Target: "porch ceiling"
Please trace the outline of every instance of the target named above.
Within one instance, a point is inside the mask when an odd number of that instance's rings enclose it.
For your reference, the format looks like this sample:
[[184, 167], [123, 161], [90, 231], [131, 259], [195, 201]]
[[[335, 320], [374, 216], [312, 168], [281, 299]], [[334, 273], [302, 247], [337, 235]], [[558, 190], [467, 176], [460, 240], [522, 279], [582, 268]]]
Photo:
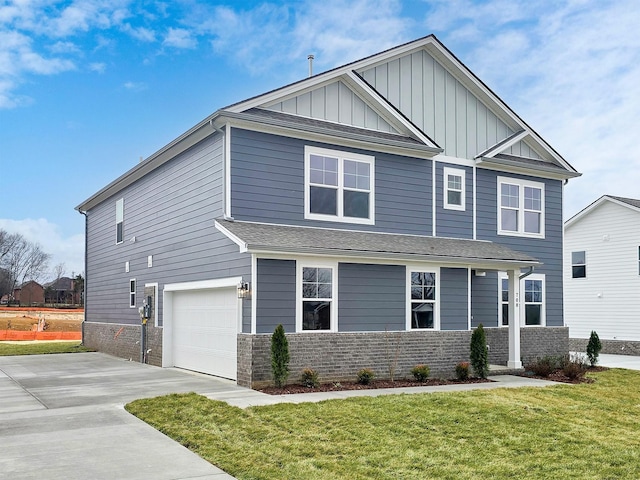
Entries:
[[468, 266], [472, 268], [492, 269], [525, 268], [542, 264], [535, 258], [494, 242], [484, 241], [413, 235], [370, 232], [323, 228], [266, 224], [218, 219], [215, 227], [240, 246], [241, 251], [253, 253], [282, 253], [350, 257], [398, 259], [409, 261], [425, 261]]

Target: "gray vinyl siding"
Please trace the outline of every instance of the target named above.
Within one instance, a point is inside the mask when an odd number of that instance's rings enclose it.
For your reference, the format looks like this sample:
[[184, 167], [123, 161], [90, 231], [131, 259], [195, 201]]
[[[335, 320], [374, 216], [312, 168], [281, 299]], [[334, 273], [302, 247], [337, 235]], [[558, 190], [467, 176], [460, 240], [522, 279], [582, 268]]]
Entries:
[[[237, 220], [337, 228], [428, 235], [432, 233], [431, 161], [342, 147], [234, 128], [231, 135], [232, 216]], [[304, 149], [306, 145], [375, 156], [375, 225], [360, 225], [348, 223], [304, 220]]]
[[298, 115], [368, 129], [386, 132], [396, 133], [395, 129], [381, 117], [343, 82], [337, 81], [267, 107], [270, 110]]
[[[440, 237], [465, 238], [469, 239], [473, 238], [473, 168], [439, 162], [436, 162], [436, 235]], [[465, 210], [463, 211], [444, 209], [444, 180], [443, 176], [445, 166], [465, 171]]]
[[338, 328], [341, 332], [405, 330], [406, 322], [405, 310], [406, 306], [406, 270], [404, 266], [392, 265], [379, 265], [340, 263], [338, 270]]
[[441, 268], [440, 271], [440, 330], [468, 330], [468, 270], [465, 268]]
[[476, 155], [513, 134], [513, 130], [497, 116], [436, 60], [424, 50], [419, 50], [398, 59], [383, 63], [369, 69], [359, 72], [374, 88], [444, 149], [446, 155], [461, 158], [473, 159]]
[[[145, 283], [158, 283], [158, 307], [160, 325], [162, 325], [162, 292], [165, 284], [240, 276], [251, 282], [250, 254], [240, 254], [236, 245], [215, 229], [213, 220], [223, 214], [223, 175], [222, 156], [223, 144], [220, 134], [203, 141], [147, 175], [119, 193], [87, 212], [88, 231], [87, 244], [87, 321], [129, 324], [138, 324], [140, 320], [137, 308], [129, 308], [129, 279], [136, 279], [137, 306], [141, 305]], [[124, 243], [115, 245], [115, 202], [124, 197]], [[146, 267], [148, 255], [153, 255], [153, 268]], [[250, 317], [250, 306], [243, 308], [243, 315]], [[126, 261], [130, 262], [130, 272], [125, 271]]]
[[473, 270], [471, 277], [471, 282], [472, 300], [471, 304], [472, 314], [472, 328], [476, 328], [481, 323], [486, 327], [494, 327], [498, 326], [498, 277], [497, 272], [488, 271], [485, 276], [477, 276]]
[[[562, 247], [562, 184], [561, 180], [555, 180], [496, 172], [478, 168], [477, 173], [477, 239], [482, 240], [490, 240], [531, 255], [543, 262], [542, 266], [536, 267], [535, 273], [545, 274], [546, 306], [546, 326], [563, 326]], [[545, 239], [497, 235], [497, 176], [509, 177], [544, 183], [545, 187]], [[497, 279], [496, 282], [496, 295], [497, 299]]]
[[278, 324], [282, 324], [286, 332], [291, 333], [295, 332], [296, 300], [296, 262], [292, 260], [257, 259], [257, 282], [256, 329], [257, 333], [272, 333]]

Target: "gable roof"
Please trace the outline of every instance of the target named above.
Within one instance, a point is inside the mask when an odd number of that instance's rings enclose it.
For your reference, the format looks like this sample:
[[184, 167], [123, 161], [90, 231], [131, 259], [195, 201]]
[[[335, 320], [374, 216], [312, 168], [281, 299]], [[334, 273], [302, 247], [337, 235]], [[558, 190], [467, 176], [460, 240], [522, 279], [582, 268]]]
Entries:
[[[534, 172], [552, 178], [571, 178], [580, 174], [456, 57], [433, 34], [418, 39], [225, 107], [217, 111], [131, 169], [76, 207], [81, 212], [87, 211], [145, 175], [222, 128], [228, 123], [232, 126], [255, 126], [293, 135], [315, 135], [322, 141], [328, 141], [333, 137], [354, 146], [366, 146], [366, 142], [375, 144], [377, 148], [395, 149], [399, 154], [430, 158], [442, 152], [450, 156], [448, 149], [463, 149], [461, 157], [472, 159], [481, 167], [498, 170], [510, 169], [518, 173]], [[482, 152], [477, 152], [465, 135], [459, 136], [466, 146], [439, 145], [439, 129], [451, 124], [456, 128], [459, 123], [439, 117], [445, 107], [427, 104], [436, 91], [422, 95], [415, 93], [424, 103], [409, 101], [399, 94], [415, 90], [403, 84], [412, 81], [409, 68], [401, 70], [396, 66], [414, 61], [424, 61], [435, 69], [433, 77], [441, 78], [438, 93], [454, 92], [453, 102], [445, 101], [454, 105], [459, 91], [462, 98], [473, 99], [471, 104], [498, 125], [496, 131], [482, 141], [488, 143]], [[312, 105], [322, 105], [322, 95], [328, 95], [324, 90], [331, 91], [332, 104], [317, 114], [311, 111]], [[396, 88], [392, 91], [385, 85], [386, 71], [394, 71]], [[340, 108], [340, 100], [352, 102], [352, 108]], [[429, 115], [423, 115], [427, 109], [434, 109]], [[443, 82], [450, 84], [448, 91]]]
[[632, 210], [640, 213], [640, 200], [609, 195], [603, 195], [566, 221], [564, 225], [566, 229], [575, 223], [603, 204], [609, 202]]
[[472, 240], [401, 234], [395, 234], [312, 227], [290, 226], [217, 219], [214, 226], [239, 246], [241, 251], [253, 253], [274, 253], [307, 254], [366, 258], [399, 259], [410, 261], [430, 261], [489, 268], [503, 268], [509, 266], [516, 268], [527, 267], [542, 264], [535, 258], [491, 241]]

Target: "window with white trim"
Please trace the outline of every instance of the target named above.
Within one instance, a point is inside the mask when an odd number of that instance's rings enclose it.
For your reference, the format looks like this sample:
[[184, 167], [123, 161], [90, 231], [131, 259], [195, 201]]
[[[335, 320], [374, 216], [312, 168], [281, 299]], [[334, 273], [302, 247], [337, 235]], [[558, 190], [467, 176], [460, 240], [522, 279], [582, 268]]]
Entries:
[[[541, 326], [545, 325], [545, 290], [544, 286], [545, 278], [544, 274], [531, 274], [520, 281], [520, 298], [523, 299], [520, 306], [520, 324], [526, 326]], [[508, 308], [509, 296], [508, 277], [505, 272], [500, 272], [498, 280], [499, 282], [499, 325], [504, 326], [509, 326]]]
[[374, 157], [307, 146], [305, 150], [305, 218], [311, 219], [366, 224], [374, 224]]
[[410, 271], [410, 324], [412, 329], [436, 329], [436, 291], [437, 287], [436, 282], [437, 277], [435, 272], [421, 271]]
[[129, 288], [130, 295], [130, 307], [132, 308], [136, 307], [136, 279], [130, 279], [130, 285], [129, 283], [130, 289]]
[[504, 177], [498, 177], [498, 234], [544, 238], [544, 226], [545, 222], [544, 207], [544, 184], [542, 183]]
[[303, 331], [318, 330], [331, 331], [334, 323], [333, 315], [335, 283], [334, 278], [335, 267], [321, 266], [301, 266], [301, 323], [300, 329]]
[[571, 253], [572, 263], [572, 278], [586, 278], [586, 251], [576, 251]]
[[457, 169], [446, 167], [443, 168], [443, 197], [443, 207], [446, 209], [465, 211], [465, 171], [461, 169]]
[[116, 201], [116, 244], [123, 243], [123, 230], [124, 208], [124, 202], [123, 198]]

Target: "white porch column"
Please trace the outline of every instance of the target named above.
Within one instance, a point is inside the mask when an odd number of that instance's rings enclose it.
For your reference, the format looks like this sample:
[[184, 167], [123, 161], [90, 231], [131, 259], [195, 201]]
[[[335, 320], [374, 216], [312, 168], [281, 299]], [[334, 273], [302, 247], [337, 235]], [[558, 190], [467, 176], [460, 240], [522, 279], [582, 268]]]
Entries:
[[520, 349], [520, 282], [519, 280], [520, 272], [519, 268], [514, 270], [508, 270], [508, 285], [509, 291], [508, 295], [509, 347], [508, 361], [507, 366], [510, 368], [522, 368]]

